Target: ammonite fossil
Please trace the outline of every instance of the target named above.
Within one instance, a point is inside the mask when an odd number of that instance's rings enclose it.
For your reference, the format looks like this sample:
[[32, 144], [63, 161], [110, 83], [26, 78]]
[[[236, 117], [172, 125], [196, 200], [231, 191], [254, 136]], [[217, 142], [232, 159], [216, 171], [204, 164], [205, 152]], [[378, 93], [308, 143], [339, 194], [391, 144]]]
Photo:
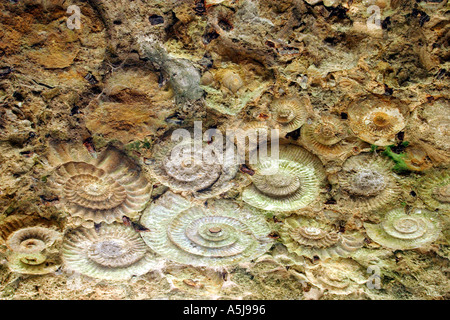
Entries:
[[357, 233], [341, 233], [330, 226], [315, 220], [293, 216], [285, 220], [285, 223], [280, 233], [281, 238], [290, 252], [294, 252], [300, 256], [304, 256], [312, 258], [316, 256], [321, 259], [325, 259], [333, 257], [343, 257], [347, 256], [358, 249], [363, 246], [363, 236]]
[[107, 149], [95, 158], [83, 151], [72, 156], [74, 152], [67, 146], [59, 144], [53, 146], [53, 155], [50, 159], [55, 159], [60, 162], [55, 168], [49, 180], [49, 184], [52, 192], [61, 198], [71, 215], [97, 223], [104, 221], [110, 223], [114, 221], [120, 221], [123, 215], [134, 217], [142, 210], [150, 198], [150, 185], [141, 173], [141, 169], [119, 151], [113, 148]]
[[301, 127], [306, 121], [308, 117], [308, 111], [309, 99], [306, 97], [302, 97], [290, 96], [276, 99], [272, 102], [270, 108], [273, 114], [273, 119], [279, 124], [280, 128], [280, 132], [285, 133], [291, 132]]
[[408, 215], [403, 208], [397, 208], [388, 212], [383, 218], [382, 222], [378, 224], [365, 223], [364, 226], [369, 237], [374, 241], [385, 247], [393, 249], [402, 250], [412, 249], [424, 247], [432, 243], [440, 236], [441, 230], [441, 224], [437, 214], [423, 209], [416, 209]]
[[[278, 159], [269, 156], [265, 157], [259, 157], [257, 164], [251, 166], [255, 173], [251, 178], [254, 183], [243, 190], [242, 199], [249, 204], [253, 206], [261, 209], [277, 211], [293, 211], [305, 207], [317, 199], [320, 193], [321, 185], [324, 181], [325, 175], [321, 161], [307, 151], [300, 147], [292, 145], [280, 145]], [[271, 168], [277, 168], [273, 174]]]
[[406, 126], [408, 113], [400, 103], [378, 98], [366, 97], [356, 101], [348, 108], [349, 125], [355, 135], [365, 141], [378, 146], [385, 146], [395, 143], [395, 135], [399, 132]]
[[215, 266], [233, 265], [243, 261], [249, 261], [265, 253], [272, 246], [272, 240], [269, 236], [270, 230], [261, 213], [250, 207], [240, 207], [232, 201], [226, 200], [208, 201], [207, 207], [197, 206], [180, 196], [167, 191], [166, 193], [148, 208], [141, 217], [141, 223], [151, 231], [142, 234], [143, 239], [153, 250], [168, 260], [191, 265], [217, 267]]
[[338, 179], [342, 196], [339, 202], [348, 209], [355, 210], [362, 212], [367, 212], [379, 209], [391, 203], [399, 197], [400, 189], [394, 175], [390, 170], [393, 165], [389, 160], [378, 157], [374, 157], [368, 154], [361, 154], [347, 159], [338, 175]]
[[[192, 193], [196, 197], [201, 198], [205, 198], [225, 192], [233, 186], [232, 180], [238, 171], [237, 153], [225, 151], [222, 143], [215, 143], [199, 142], [200, 147], [196, 147], [194, 138], [187, 141], [179, 142], [166, 142], [156, 148], [154, 155], [154, 161], [151, 166], [152, 171], [156, 178], [163, 184], [175, 191], [183, 191]], [[234, 145], [229, 147], [234, 149]]]
[[110, 280], [126, 280], [134, 276], [138, 276], [146, 273], [157, 264], [154, 256], [141, 238], [140, 234], [131, 228], [124, 225], [114, 223], [112, 224], [102, 224], [99, 230], [81, 227], [67, 234], [64, 239], [62, 251], [64, 266], [69, 270], [95, 278]]
[[435, 169], [427, 172], [425, 176], [417, 181], [417, 189], [418, 195], [430, 208], [435, 209], [440, 209], [448, 213], [450, 212], [450, 173], [446, 170], [439, 170]]
[[352, 143], [346, 140], [349, 136], [348, 130], [343, 121], [333, 116], [324, 116], [310, 123], [304, 124], [301, 129], [301, 137], [304, 147], [327, 160], [332, 160], [339, 157], [340, 158], [351, 155], [355, 150], [359, 150], [363, 144], [360, 140], [356, 142]]

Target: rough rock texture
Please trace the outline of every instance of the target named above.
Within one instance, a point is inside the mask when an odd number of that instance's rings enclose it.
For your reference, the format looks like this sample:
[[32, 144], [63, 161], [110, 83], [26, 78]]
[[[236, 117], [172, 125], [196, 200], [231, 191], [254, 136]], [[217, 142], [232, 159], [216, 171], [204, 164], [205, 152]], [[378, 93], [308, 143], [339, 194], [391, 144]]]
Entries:
[[[139, 0], [0, 1], [0, 299], [379, 299], [449, 299], [450, 218], [448, 169], [450, 153], [449, 134], [450, 6], [447, 0], [338, 0], [334, 1], [296, 0]], [[268, 235], [275, 243], [268, 252], [258, 258], [219, 268], [182, 265], [160, 257], [148, 273], [118, 282], [98, 279], [79, 274], [62, 262], [61, 268], [43, 275], [30, 275], [12, 267], [8, 235], [18, 227], [9, 222], [16, 216], [30, 215], [29, 228], [39, 219], [57, 223], [65, 237], [75, 228], [58, 195], [48, 189], [48, 182], [55, 169], [48, 160], [50, 141], [85, 148], [93, 159], [110, 147], [121, 151], [137, 168], [121, 174], [131, 176], [139, 171], [149, 183], [150, 200], [147, 207], [169, 189], [151, 174], [153, 150], [177, 128], [193, 128], [194, 121], [202, 121], [203, 130], [217, 128], [221, 130], [251, 127], [279, 128], [290, 119], [289, 109], [275, 114], [272, 102], [286, 97], [307, 98], [301, 127], [282, 133], [282, 143], [299, 145], [319, 157], [327, 179], [314, 204], [293, 212], [266, 211], [264, 217], [272, 232]], [[382, 224], [386, 210], [368, 212], [353, 203], [345, 204], [338, 178], [346, 159], [361, 154], [392, 164], [388, 169], [401, 191], [388, 208], [403, 208], [407, 215], [414, 207], [433, 211], [442, 230], [431, 244], [419, 248], [398, 250], [385, 247], [366, 233], [365, 224]], [[348, 256], [329, 259], [302, 256], [288, 250], [280, 235], [287, 218], [294, 215], [315, 219], [335, 232], [359, 234], [365, 238], [363, 246]], [[359, 101], [373, 104], [400, 105], [402, 112], [402, 126], [394, 126], [396, 113], [384, 113], [376, 108], [374, 115], [349, 118], [348, 109]], [[235, 187], [216, 197], [242, 205], [242, 190], [252, 184], [251, 164], [242, 167], [233, 180]], [[310, 126], [333, 118], [340, 128], [321, 132], [304, 132], [321, 126]], [[81, 11], [80, 29], [69, 29], [72, 13], [66, 11], [71, 4]], [[123, 217], [123, 224], [137, 232], [147, 232], [137, 219]], [[401, 228], [406, 234], [424, 230], [408, 219]], [[390, 144], [362, 140], [367, 136], [383, 137], [388, 131]], [[198, 205], [207, 205], [208, 199], [199, 200], [181, 192], [182, 196]], [[364, 119], [355, 133], [348, 122]], [[20, 263], [38, 263], [34, 258], [19, 256]], [[88, 224], [80, 222], [86, 228], [102, 228], [101, 224]], [[330, 146], [338, 143], [343, 151], [335, 152]]]

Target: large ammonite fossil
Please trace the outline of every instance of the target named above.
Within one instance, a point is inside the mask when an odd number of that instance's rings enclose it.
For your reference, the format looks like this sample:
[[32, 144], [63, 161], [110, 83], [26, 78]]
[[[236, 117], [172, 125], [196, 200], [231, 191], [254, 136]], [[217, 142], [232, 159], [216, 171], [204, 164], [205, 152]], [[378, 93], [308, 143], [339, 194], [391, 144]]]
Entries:
[[321, 161], [307, 151], [300, 147], [292, 145], [279, 145], [278, 159], [271, 155], [259, 157], [257, 163], [251, 166], [255, 173], [251, 178], [253, 183], [245, 189], [242, 194], [242, 199], [249, 204], [255, 207], [262, 209], [276, 211], [293, 211], [304, 207], [310, 204], [318, 198], [321, 187], [325, 179], [325, 174]]
[[364, 238], [363, 236], [357, 233], [341, 233], [333, 228], [315, 220], [293, 216], [285, 220], [285, 224], [281, 230], [280, 235], [284, 243], [290, 252], [293, 252], [301, 256], [305, 256], [312, 259], [316, 256], [323, 260], [324, 259], [335, 257], [343, 257], [347, 256], [358, 249], [362, 247]]
[[393, 249], [402, 250], [412, 249], [424, 247], [435, 241], [441, 235], [441, 224], [437, 214], [423, 209], [415, 209], [411, 214], [406, 214], [404, 208], [397, 208], [388, 212], [383, 218], [382, 222], [379, 224], [364, 223], [369, 238], [385, 247]]
[[236, 264], [243, 261], [249, 261], [263, 254], [270, 249], [272, 242], [269, 236], [271, 231], [264, 219], [262, 213], [250, 207], [240, 208], [234, 201], [225, 200], [209, 201], [207, 207], [199, 206], [193, 206], [192, 203], [178, 195], [167, 192], [149, 208], [145, 210], [140, 222], [151, 231], [142, 234], [143, 239], [153, 250], [167, 259], [180, 263], [201, 266], [208, 266], [212, 267]]
[[141, 238], [140, 234], [133, 229], [124, 225], [114, 223], [112, 224], [102, 224], [99, 230], [80, 227], [67, 234], [64, 239], [62, 251], [63, 262], [66, 269], [95, 278], [109, 280], [127, 280], [134, 276], [142, 275], [146, 273], [157, 264], [154, 256]]
[[374, 157], [368, 154], [361, 154], [347, 159], [338, 175], [338, 179], [341, 193], [339, 203], [348, 209], [363, 212], [367, 212], [379, 209], [393, 202], [399, 197], [400, 189], [394, 175], [390, 170], [392, 164], [389, 160], [378, 157]]
[[49, 180], [49, 184], [52, 192], [59, 196], [72, 216], [79, 217], [84, 220], [89, 220], [97, 223], [104, 221], [110, 223], [114, 221], [120, 221], [124, 215], [134, 218], [142, 210], [150, 198], [150, 186], [141, 172], [140, 168], [119, 151], [113, 148], [106, 149], [99, 156], [94, 158], [85, 150], [61, 144], [54, 144], [48, 160], [57, 164]]
[[195, 197], [202, 198], [207, 198], [227, 191], [234, 186], [232, 180], [238, 171], [238, 158], [233, 146], [229, 144], [228, 148], [232, 148], [231, 153], [224, 149], [224, 145], [221, 141], [216, 141], [209, 143], [203, 141], [191, 139], [187, 139], [180, 142], [169, 141], [157, 146], [154, 152], [154, 161], [151, 166], [152, 171], [155, 177], [163, 184], [175, 191], [182, 191], [192, 193]]
[[366, 97], [356, 101], [348, 108], [349, 125], [353, 132], [360, 138], [365, 141], [378, 146], [386, 146], [395, 143], [395, 135], [403, 129], [406, 125], [408, 112], [404, 106], [399, 102], [395, 102], [391, 100], [370, 97]]
[[433, 210], [438, 209], [442, 210], [447, 213], [450, 213], [450, 173], [446, 170], [438, 170], [436, 169], [431, 171], [427, 172], [425, 176], [417, 181], [417, 186], [418, 196], [424, 201], [426, 205], [433, 209]]
[[44, 274], [56, 271], [61, 263], [59, 257], [59, 250], [62, 239], [62, 235], [55, 223], [37, 217], [22, 215], [16, 216], [8, 216], [0, 225], [2, 240], [4, 240], [7, 248], [6, 257], [7, 255], [8, 266], [12, 271], [25, 274]]

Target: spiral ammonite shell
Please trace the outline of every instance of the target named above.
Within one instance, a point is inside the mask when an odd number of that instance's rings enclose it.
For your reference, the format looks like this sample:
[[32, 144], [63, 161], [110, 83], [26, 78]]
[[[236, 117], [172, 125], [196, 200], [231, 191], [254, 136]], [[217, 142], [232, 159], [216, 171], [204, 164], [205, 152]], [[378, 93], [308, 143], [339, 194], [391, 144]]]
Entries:
[[190, 202], [178, 195], [167, 192], [146, 210], [141, 218], [141, 223], [151, 231], [142, 234], [144, 241], [156, 252], [165, 258], [180, 263], [201, 266], [208, 266], [212, 267], [236, 264], [243, 261], [249, 261], [265, 253], [272, 246], [272, 241], [269, 237], [270, 230], [261, 213], [249, 207], [240, 208], [234, 201], [225, 200], [209, 201], [207, 207], [193, 206]]
[[301, 138], [305, 148], [322, 157], [330, 160], [339, 157], [347, 155], [351, 155], [355, 147], [359, 148], [364, 144], [359, 140], [356, 144], [345, 141], [345, 139], [349, 136], [347, 127], [344, 125], [343, 121], [333, 116], [325, 116], [309, 124], [307, 123], [302, 126], [301, 131]]
[[421, 209], [417, 209], [410, 214], [406, 214], [404, 208], [396, 208], [387, 213], [380, 224], [365, 223], [364, 226], [369, 237], [374, 241], [385, 247], [400, 250], [406, 250], [424, 247], [432, 243], [440, 236], [441, 230], [441, 224], [437, 214], [433, 212]]
[[[252, 176], [253, 184], [243, 190], [242, 197], [243, 200], [254, 207], [266, 210], [279, 211], [293, 211], [304, 207], [316, 200], [320, 192], [321, 185], [324, 181], [325, 175], [321, 161], [307, 151], [300, 147], [292, 145], [279, 145], [279, 159], [272, 159], [269, 157], [260, 157], [257, 164], [252, 166], [256, 173]], [[278, 170], [272, 174], [266, 171], [267, 170], [278, 166]]]
[[348, 109], [349, 125], [352, 131], [360, 138], [365, 141], [378, 146], [386, 146], [395, 143], [395, 135], [403, 129], [406, 125], [407, 121], [406, 117], [407, 113], [399, 103], [378, 98], [371, 98], [367, 97], [354, 102]]
[[307, 219], [294, 216], [287, 219], [280, 233], [280, 235], [289, 251], [295, 253], [300, 256], [305, 256], [311, 258], [317, 256], [321, 259], [325, 259], [335, 257], [343, 257], [347, 256], [363, 246], [363, 236], [357, 233], [348, 233], [344, 234], [338, 232], [331, 227], [312, 219]]
[[273, 119], [279, 124], [280, 128], [280, 132], [285, 133], [291, 132], [301, 127], [306, 121], [308, 117], [307, 105], [309, 104], [309, 100], [305, 97], [300, 97], [291, 96], [275, 99], [271, 104], [270, 108], [273, 114]]
[[164, 143], [155, 150], [154, 157], [155, 161], [151, 166], [152, 171], [156, 178], [163, 184], [175, 191], [184, 191], [193, 193], [195, 197], [202, 198], [207, 198], [228, 191], [233, 185], [232, 181], [238, 170], [238, 161], [235, 153], [230, 153], [223, 150], [223, 146], [216, 143], [209, 144], [205, 142], [201, 142], [201, 148], [195, 148], [193, 138], [187, 141], [181, 142], [172, 142]]
[[107, 149], [96, 158], [85, 155], [82, 162], [79, 158], [72, 159], [66, 150], [66, 146], [58, 145], [53, 148], [59, 152], [53, 153], [59, 155], [60, 164], [56, 166], [49, 181], [51, 190], [63, 200], [71, 214], [86, 220], [90, 220], [96, 223], [103, 221], [110, 223], [114, 221], [120, 221], [123, 215], [134, 217], [142, 210], [150, 198], [150, 186], [141, 172], [140, 168], [114, 148]]
[[65, 237], [62, 250], [64, 266], [68, 269], [95, 278], [109, 280], [126, 280], [134, 276], [138, 276], [146, 273], [152, 268], [156, 266], [157, 262], [152, 254], [138, 233], [131, 228], [124, 225], [114, 223], [110, 224], [102, 225], [98, 231], [92, 228], [85, 228], [81, 227], [69, 233]]
[[342, 171], [338, 174], [338, 178], [342, 197], [340, 201], [342, 205], [348, 208], [358, 210], [362, 212], [367, 212], [379, 209], [392, 202], [398, 198], [401, 191], [394, 175], [389, 168], [393, 166], [390, 161], [379, 157], [375, 158], [367, 154], [361, 154], [347, 159], [342, 168]]
[[423, 178], [418, 180], [417, 185], [418, 196], [432, 209], [440, 209], [448, 213], [450, 210], [450, 173], [446, 170], [437, 170], [437, 169], [428, 172]]

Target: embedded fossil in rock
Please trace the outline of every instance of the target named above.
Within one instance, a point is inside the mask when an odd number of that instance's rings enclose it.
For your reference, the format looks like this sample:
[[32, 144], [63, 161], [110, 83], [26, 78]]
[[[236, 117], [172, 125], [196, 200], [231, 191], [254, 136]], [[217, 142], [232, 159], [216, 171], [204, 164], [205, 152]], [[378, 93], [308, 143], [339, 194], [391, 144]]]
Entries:
[[[242, 199], [249, 204], [255, 207], [267, 210], [280, 211], [293, 211], [304, 207], [315, 201], [319, 196], [321, 188], [325, 178], [322, 164], [319, 159], [302, 148], [294, 145], [279, 145], [279, 159], [273, 159], [269, 156], [265, 157], [260, 157], [257, 164], [252, 166], [256, 174], [251, 177], [253, 184], [245, 188], [242, 194]], [[272, 173], [273, 168], [277, 168], [276, 172]]]
[[424, 177], [418, 180], [417, 185], [417, 189], [419, 197], [433, 210], [440, 209], [447, 213], [450, 209], [450, 175], [448, 171], [444, 170], [440, 170], [434, 169], [435, 170], [428, 171]]
[[72, 231], [65, 235], [62, 250], [62, 255], [65, 268], [94, 278], [119, 281], [124, 280], [147, 273], [153, 267], [157, 266], [157, 261], [137, 232], [132, 229], [119, 224], [113, 223], [114, 224], [102, 225], [98, 231], [81, 227]]
[[392, 165], [388, 160], [366, 154], [361, 154], [347, 159], [338, 175], [341, 199], [340, 200], [340, 205], [350, 210], [357, 210], [363, 213], [381, 209], [398, 199], [400, 195], [400, 188], [394, 175], [389, 169]]
[[327, 160], [333, 160], [338, 159], [343, 160], [347, 157], [358, 152], [364, 144], [360, 141], [346, 141], [349, 136], [348, 129], [341, 119], [330, 115], [321, 117], [313, 121], [311, 124], [307, 123], [302, 126], [301, 131], [301, 138], [304, 145], [310, 151]]
[[109, 222], [120, 221], [123, 215], [134, 217], [142, 210], [150, 198], [150, 186], [138, 167], [117, 150], [109, 147], [96, 158], [92, 157], [88, 151], [71, 145], [53, 144], [49, 160], [55, 167], [48, 182], [51, 190], [64, 201], [65, 207], [73, 216], [97, 223], [104, 221]]
[[348, 108], [349, 126], [356, 135], [363, 140], [378, 146], [386, 146], [394, 143], [395, 135], [399, 132], [406, 126], [408, 113], [404, 105], [397, 101], [392, 101], [384, 99], [370, 97], [366, 97], [356, 101]]
[[6, 257], [8, 262], [8, 266], [12, 271], [24, 274], [46, 274], [54, 271], [60, 266], [59, 249], [62, 239], [62, 235], [56, 224], [40, 218], [31, 216], [20, 215], [18, 216], [11, 216], [2, 221], [0, 226], [2, 238], [4, 240], [7, 247]]
[[265, 253], [272, 246], [272, 241], [269, 237], [270, 229], [262, 217], [262, 213], [250, 207], [242, 207], [230, 200], [224, 200], [208, 201], [208, 207], [195, 205], [186, 199], [171, 192], [167, 192], [143, 212], [141, 223], [151, 231], [142, 235], [144, 241], [156, 252], [166, 259], [181, 263], [199, 266], [217, 266], [234, 265], [240, 262], [249, 261]]
[[316, 256], [323, 260], [328, 258], [337, 257], [344, 257], [349, 255], [358, 249], [363, 246], [363, 236], [356, 232], [343, 234], [334, 229], [330, 226], [312, 219], [302, 218], [297, 216], [293, 216], [286, 219], [280, 235], [289, 251], [312, 259]]
[[291, 132], [299, 128], [306, 122], [308, 117], [308, 113], [311, 109], [310, 102], [308, 98], [304, 96], [302, 97], [290, 96], [276, 99], [272, 102], [271, 107], [272, 112], [274, 120], [279, 124], [281, 133], [286, 133]]
[[372, 240], [388, 248], [400, 250], [405, 250], [425, 247], [433, 242], [440, 236], [441, 230], [441, 223], [437, 214], [423, 209], [415, 209], [410, 214], [406, 214], [404, 208], [397, 208], [387, 212], [380, 224], [375, 224], [365, 223], [366, 232]]
[[202, 145], [196, 146], [196, 140], [192, 139], [188, 139], [188, 141], [177, 142], [167, 141], [155, 147], [154, 156], [155, 161], [151, 164], [151, 168], [154, 175], [161, 183], [176, 191], [183, 191], [193, 193], [195, 197], [202, 198], [207, 198], [224, 192], [233, 187], [233, 179], [237, 172], [239, 167], [239, 163], [235, 152], [227, 152], [224, 148], [222, 141], [217, 141], [209, 143], [198, 140], [198, 143]]

